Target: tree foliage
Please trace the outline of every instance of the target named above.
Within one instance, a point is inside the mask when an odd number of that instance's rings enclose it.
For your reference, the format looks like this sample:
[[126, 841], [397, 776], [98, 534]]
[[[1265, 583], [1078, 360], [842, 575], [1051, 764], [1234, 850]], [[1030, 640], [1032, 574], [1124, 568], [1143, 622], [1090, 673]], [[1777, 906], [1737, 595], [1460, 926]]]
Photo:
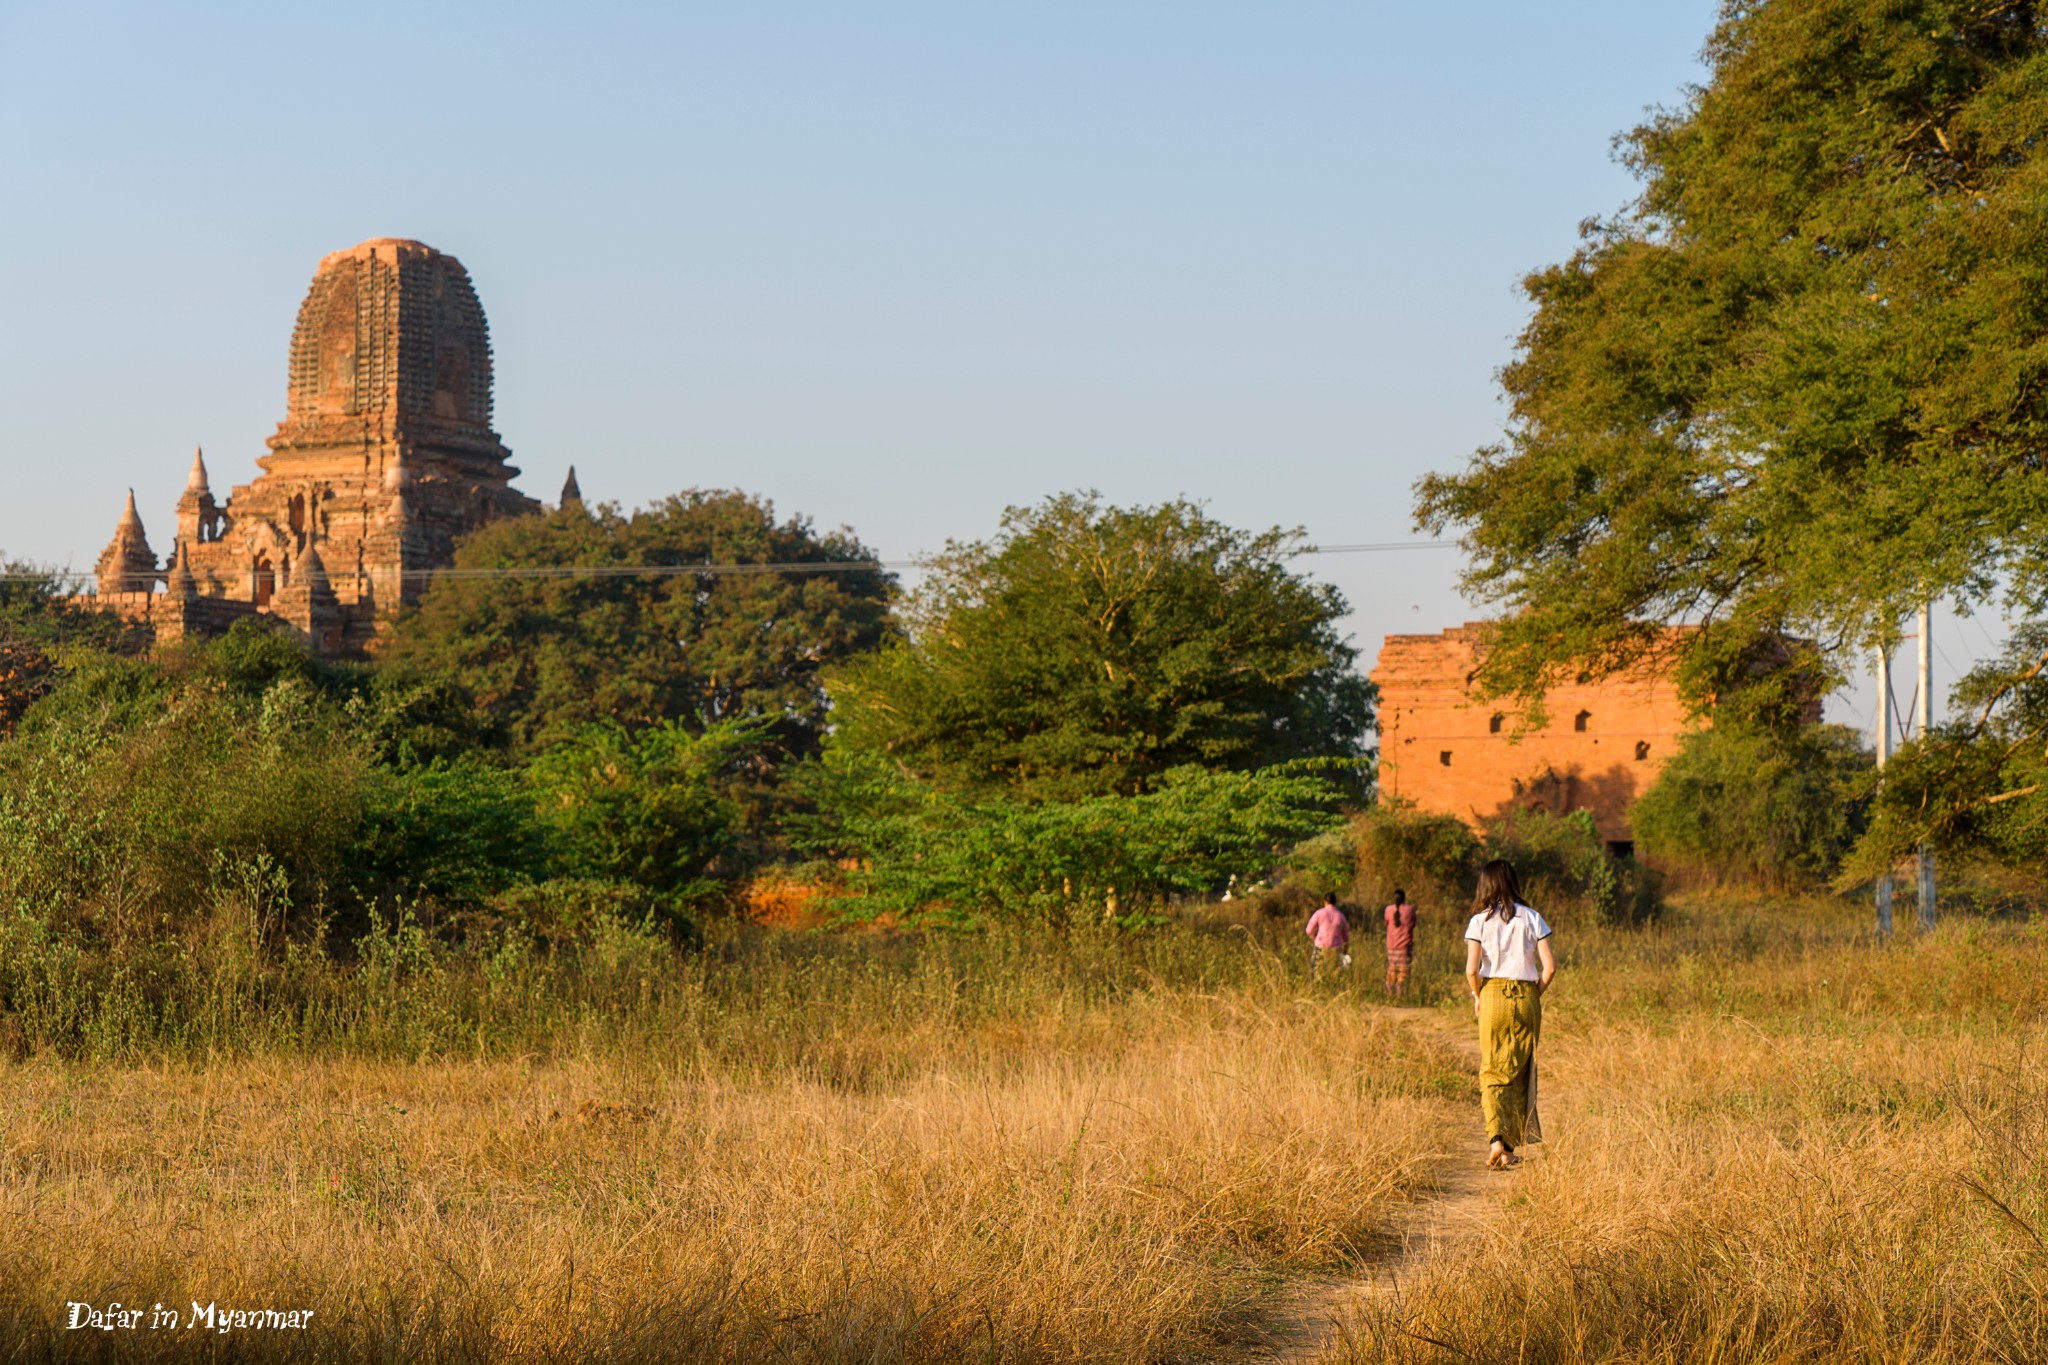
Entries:
[[1153, 911], [1173, 894], [1221, 890], [1230, 877], [1261, 873], [1294, 841], [1341, 824], [1338, 787], [1327, 772], [1281, 769], [1237, 773], [1186, 767], [1169, 771], [1142, 794], [1097, 794], [1066, 802], [1031, 800], [998, 791], [965, 798], [907, 778], [895, 766], [872, 757], [834, 761], [812, 775], [822, 816], [805, 843], [853, 864], [839, 909], [850, 917], [871, 918], [884, 914], [968, 924], [988, 914], [1063, 921], [1075, 913], [1129, 917]]
[[886, 635], [891, 578], [878, 568], [845, 568], [873, 560], [871, 553], [847, 532], [820, 534], [802, 517], [778, 521], [770, 504], [742, 493], [699, 490], [677, 495], [629, 515], [614, 507], [570, 505], [549, 515], [501, 521], [463, 540], [456, 553], [457, 572], [559, 571], [559, 576], [449, 578], [434, 584], [417, 610], [400, 619], [387, 658], [422, 675], [452, 679], [471, 693], [485, 723], [506, 732], [519, 752], [536, 752], [599, 721], [635, 728], [663, 724], [761, 723], [766, 732], [761, 752], [770, 762], [814, 752], [827, 721], [821, 669], [874, 646]]
[[1869, 834], [1850, 867], [1851, 874], [1877, 873], [1924, 841], [1946, 852], [1982, 856], [2041, 878], [2048, 867], [2048, 624], [2033, 622], [2018, 628], [2003, 655], [1979, 665], [1952, 690], [1953, 719], [1903, 748], [1884, 767]]
[[669, 918], [703, 892], [712, 864], [734, 846], [738, 823], [730, 772], [761, 741], [760, 728], [720, 721], [699, 732], [672, 721], [628, 730], [615, 724], [585, 725], [527, 761], [461, 742], [459, 695], [404, 673], [322, 665], [291, 635], [247, 620], [216, 641], [187, 640], [148, 659], [79, 652], [0, 748], [0, 902], [58, 907], [73, 927], [109, 942], [139, 941], [211, 911], [224, 869], [257, 869], [307, 921], [334, 916], [342, 932], [395, 902], [466, 912], [497, 906], [521, 923], [535, 906], [560, 921], [556, 883], [571, 887], [577, 904], [631, 906]]
[[713, 861], [732, 847], [738, 812], [719, 780], [761, 742], [761, 730], [725, 720], [696, 733], [673, 721], [630, 732], [614, 723], [591, 725], [536, 757], [528, 766], [529, 779], [554, 858], [572, 875], [641, 885], [665, 896], [687, 898], [704, 892], [703, 876]]
[[63, 592], [60, 578], [27, 564], [0, 558], [0, 738], [7, 737], [34, 702], [55, 686], [62, 672], [62, 656], [70, 650], [98, 651], [134, 647], [136, 632], [118, 617], [80, 605]]
[[1062, 799], [1149, 790], [1177, 768], [1253, 769], [1304, 757], [1356, 757], [1371, 716], [1371, 695], [1336, 624], [1348, 608], [1339, 592], [1292, 572], [1285, 561], [1302, 543], [1296, 532], [1239, 532], [1185, 500], [1134, 509], [1108, 506], [1093, 493], [1061, 495], [1031, 508], [1010, 508], [994, 541], [950, 545], [931, 561], [908, 606], [909, 635], [832, 672], [836, 747], [848, 753], [885, 756], [952, 792]]
[[2041, 5], [1970, 0], [1728, 0], [1705, 52], [1711, 79], [1618, 142], [1643, 189], [1623, 213], [1586, 223], [1575, 255], [1525, 280], [1535, 311], [1501, 380], [1513, 413], [1507, 440], [1418, 488], [1421, 525], [1462, 528], [1473, 557], [1467, 588], [1508, 608], [1482, 680], [1495, 691], [1534, 691], [1571, 673], [1616, 669], [1658, 643], [1651, 622], [1686, 619], [1709, 625], [1683, 642], [1685, 677], [1696, 699], [1729, 693], [1768, 641], [1784, 630], [1821, 640], [1815, 666], [1836, 677], [1926, 597], [1981, 601], [2003, 585], [2034, 616], [2048, 591], [2048, 78], [2048, 28]]
[[1690, 733], [1632, 810], [1638, 850], [1661, 861], [1713, 879], [1777, 887], [1812, 887], [1833, 878], [1862, 830], [1872, 761], [1856, 733], [1839, 726], [1807, 726], [1787, 731], [1750, 725], [1734, 717]]

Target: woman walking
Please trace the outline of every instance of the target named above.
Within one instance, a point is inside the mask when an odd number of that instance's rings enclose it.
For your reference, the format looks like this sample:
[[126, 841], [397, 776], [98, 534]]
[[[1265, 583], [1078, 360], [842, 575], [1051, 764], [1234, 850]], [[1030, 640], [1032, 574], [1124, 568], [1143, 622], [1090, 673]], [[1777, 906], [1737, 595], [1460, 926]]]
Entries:
[[1386, 931], [1387, 972], [1384, 992], [1391, 998], [1399, 999], [1405, 996], [1405, 989], [1411, 966], [1417, 916], [1415, 907], [1407, 902], [1405, 890], [1396, 888], [1393, 903], [1385, 907], [1383, 914]]
[[1481, 868], [1474, 912], [1465, 934], [1468, 944], [1466, 971], [1480, 1033], [1480, 1077], [1482, 1108], [1489, 1139], [1488, 1167], [1502, 1170], [1519, 1162], [1515, 1147], [1542, 1140], [1538, 1116], [1535, 1053], [1541, 1031], [1541, 996], [1557, 972], [1547, 922], [1522, 900], [1517, 874], [1507, 861], [1495, 859]]

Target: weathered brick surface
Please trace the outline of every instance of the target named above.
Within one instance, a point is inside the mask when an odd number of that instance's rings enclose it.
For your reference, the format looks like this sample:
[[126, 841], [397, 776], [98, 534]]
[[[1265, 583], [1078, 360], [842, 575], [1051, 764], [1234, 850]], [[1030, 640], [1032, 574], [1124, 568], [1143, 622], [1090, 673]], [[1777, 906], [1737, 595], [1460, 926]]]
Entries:
[[1474, 702], [1469, 685], [1482, 659], [1474, 625], [1430, 635], [1387, 636], [1372, 676], [1380, 689], [1380, 784], [1382, 792], [1428, 812], [1453, 814], [1476, 827], [1517, 808], [1562, 811], [1587, 808], [1607, 841], [1632, 840], [1629, 808], [1660, 771], [1691, 723], [1669, 675], [1649, 667], [1595, 684], [1557, 687], [1546, 696], [1546, 723], [1528, 730], [1519, 707], [1507, 702]]

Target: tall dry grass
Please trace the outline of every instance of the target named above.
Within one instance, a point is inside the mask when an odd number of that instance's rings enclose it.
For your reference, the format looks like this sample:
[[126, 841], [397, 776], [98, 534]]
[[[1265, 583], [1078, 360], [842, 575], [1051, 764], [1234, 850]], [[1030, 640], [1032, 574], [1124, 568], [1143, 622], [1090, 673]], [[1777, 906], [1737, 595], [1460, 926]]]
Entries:
[[[1174, 927], [1132, 937], [721, 935], [697, 955], [608, 930], [579, 955], [440, 956], [400, 934], [352, 966], [243, 979], [210, 957], [219, 1002], [169, 991], [156, 1000], [53, 990], [27, 1059], [0, 1065], [0, 1358], [441, 1360], [1146, 1361], [1241, 1358], [1276, 1304], [1312, 1276], [1364, 1268], [1450, 1160], [1479, 1160], [1479, 1126], [1456, 979], [1458, 908], [1426, 906], [1416, 986], [1428, 1026], [1378, 1007], [1374, 966], [1333, 989], [1309, 984], [1296, 923]], [[1694, 903], [1637, 931], [1562, 922], [1563, 978], [1546, 1004], [1546, 1150], [1498, 1190], [1480, 1234], [1402, 1272], [1401, 1291], [1358, 1316], [1332, 1358], [1354, 1362], [2047, 1361], [2048, 930], [2035, 921], [1957, 920], [1926, 941], [1871, 942], [1860, 905]], [[67, 1302], [312, 1308], [315, 1329], [229, 1334], [64, 1331]]]
[[[1454, 1096], [1468, 1086], [1454, 1060], [1390, 1019], [1278, 969], [1246, 971], [1226, 988], [1164, 980], [1107, 992], [1041, 958], [1042, 984], [991, 995], [952, 973], [958, 947], [938, 944], [930, 961], [858, 966], [870, 949], [766, 948], [726, 969], [755, 979], [757, 1013], [735, 998], [722, 1025], [703, 1006], [698, 1036], [612, 1028], [565, 1035], [552, 1053], [478, 1058], [252, 1053], [158, 1063], [69, 1061], [50, 1051], [0, 1073], [0, 1358], [99, 1353], [122, 1359], [172, 1358], [224, 1348], [245, 1358], [485, 1360], [1148, 1361], [1181, 1357], [1247, 1337], [1290, 1273], [1354, 1265], [1384, 1237], [1389, 1203], [1425, 1179]], [[65, 1331], [71, 1302], [313, 1308], [315, 1330], [230, 1334]]]
[[1681, 910], [1667, 927], [1635, 936], [1581, 935], [1546, 1006], [1544, 1060], [1547, 1149], [1520, 1171], [1498, 1179], [1490, 1218], [1478, 1236], [1432, 1261], [1357, 1322], [1330, 1360], [1580, 1362], [2036, 1362], [2048, 1360], [2048, 940], [2042, 923], [1952, 923], [1930, 938], [1877, 945], [1865, 930], [1863, 908], [1823, 904]]

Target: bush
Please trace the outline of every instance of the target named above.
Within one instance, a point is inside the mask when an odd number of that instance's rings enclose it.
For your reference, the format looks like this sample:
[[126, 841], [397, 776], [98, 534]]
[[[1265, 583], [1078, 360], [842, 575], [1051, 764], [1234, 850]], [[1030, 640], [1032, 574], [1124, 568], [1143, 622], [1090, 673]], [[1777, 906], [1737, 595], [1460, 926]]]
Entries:
[[1420, 813], [1403, 803], [1384, 803], [1353, 816], [1349, 830], [1356, 852], [1356, 875], [1352, 887], [1353, 898], [1362, 905], [1385, 904], [1397, 888], [1439, 904], [1462, 904], [1472, 897], [1482, 856], [1479, 840], [1461, 819], [1449, 815]]
[[1567, 921], [1573, 916], [1585, 916], [1607, 924], [1641, 924], [1661, 912], [1661, 884], [1657, 873], [1633, 860], [1614, 857], [1601, 838], [1590, 812], [1582, 809], [1561, 815], [1523, 810], [1489, 826], [1482, 847], [1483, 858], [1503, 858], [1515, 866], [1527, 901], [1553, 920]]
[[[0, 748], [0, 892], [18, 902], [64, 906], [68, 916], [95, 923], [102, 935], [146, 934], [203, 906], [216, 865], [260, 860], [281, 870], [301, 906], [318, 906], [339, 880], [361, 819], [367, 760], [328, 707], [299, 679], [283, 679], [252, 701], [208, 689], [184, 689], [150, 701], [157, 713], [143, 720], [142, 688], [129, 665], [116, 663], [86, 676], [79, 694], [64, 687], [33, 709], [21, 735]], [[105, 723], [117, 711], [125, 725]]]
[[416, 896], [458, 905], [479, 905], [514, 885], [548, 876], [551, 847], [525, 773], [472, 758], [414, 768], [373, 768], [366, 773], [364, 820], [347, 858], [353, 886], [365, 900]]
[[635, 884], [677, 900], [698, 899], [711, 889], [705, 874], [713, 862], [734, 848], [739, 810], [724, 779], [763, 739], [761, 728], [722, 722], [695, 735], [678, 722], [663, 722], [631, 734], [615, 724], [590, 725], [537, 756], [528, 767], [529, 782], [558, 868], [568, 876]]
[[568, 877], [513, 885], [492, 900], [488, 910], [508, 927], [535, 944], [556, 951], [589, 942], [609, 925], [662, 931], [670, 940], [691, 948], [702, 942], [696, 924], [673, 899], [658, 896], [639, 886], [596, 879]]
[[1341, 822], [1334, 810], [1340, 790], [1325, 778], [1285, 768], [1246, 773], [1175, 769], [1152, 791], [1130, 796], [1099, 796], [1072, 802], [1034, 802], [995, 795], [972, 801], [908, 780], [888, 764], [843, 759], [814, 773], [812, 786], [823, 815], [798, 841], [815, 850], [857, 862], [833, 903], [840, 915], [865, 919], [884, 914], [965, 923], [990, 913], [1063, 922], [1076, 911], [1125, 919], [1156, 910], [1177, 894], [1220, 891], [1233, 875], [1254, 875], [1272, 866], [1289, 844]]
[[1528, 902], [1550, 918], [1586, 916], [1604, 923], [1637, 924], [1655, 916], [1661, 908], [1661, 885], [1654, 871], [1611, 855], [1587, 811], [1577, 811], [1563, 816], [1523, 811], [1489, 826], [1482, 837], [1454, 816], [1421, 813], [1406, 805], [1389, 803], [1356, 814], [1347, 829], [1357, 858], [1350, 898], [1362, 907], [1385, 903], [1396, 888], [1409, 890], [1411, 900], [1445, 906], [1466, 906], [1474, 895], [1479, 867], [1491, 858], [1503, 858], [1515, 866]]
[[1862, 789], [1873, 762], [1855, 732], [1839, 726], [1803, 726], [1787, 732], [1772, 732], [1735, 723], [1722, 723], [1691, 733], [1632, 811], [1638, 849], [1647, 857], [1708, 881], [1783, 889], [1821, 886], [1834, 876], [1863, 828], [1867, 801]]

